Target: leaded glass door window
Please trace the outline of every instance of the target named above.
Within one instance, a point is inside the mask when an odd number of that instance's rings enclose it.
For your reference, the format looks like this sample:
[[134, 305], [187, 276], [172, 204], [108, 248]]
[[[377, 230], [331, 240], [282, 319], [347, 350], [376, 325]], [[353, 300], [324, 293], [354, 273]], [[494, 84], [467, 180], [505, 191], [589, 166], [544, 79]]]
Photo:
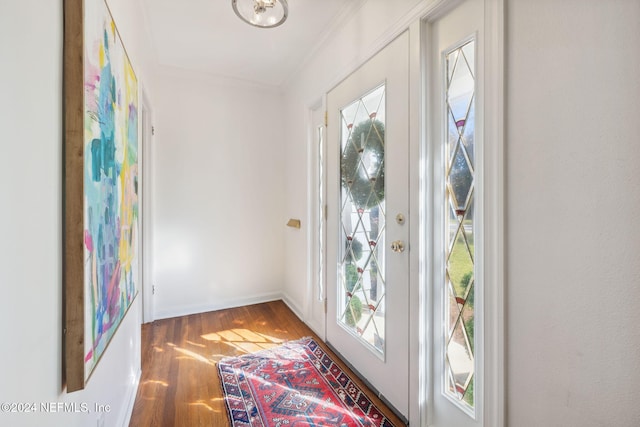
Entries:
[[339, 323], [384, 357], [385, 344], [385, 226], [386, 222], [385, 195], [385, 85], [383, 84], [350, 104], [341, 110], [341, 178], [341, 244], [339, 303]]
[[445, 290], [447, 312], [446, 321], [445, 368], [446, 384], [445, 391], [449, 396], [472, 408], [474, 407], [474, 376], [475, 370], [474, 345], [475, 327], [474, 304], [475, 271], [474, 266], [474, 150], [475, 118], [474, 114], [475, 82], [475, 41], [472, 40], [446, 54], [446, 101], [447, 129], [445, 171], [445, 205], [448, 213], [445, 227], [447, 231], [445, 243], [446, 259]]

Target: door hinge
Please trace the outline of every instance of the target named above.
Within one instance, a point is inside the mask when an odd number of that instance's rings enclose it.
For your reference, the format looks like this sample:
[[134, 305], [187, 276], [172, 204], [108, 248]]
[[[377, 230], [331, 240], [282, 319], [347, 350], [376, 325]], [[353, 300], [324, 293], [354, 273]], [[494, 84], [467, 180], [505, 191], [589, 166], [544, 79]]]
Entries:
[[327, 314], [327, 298], [325, 298], [324, 301], [324, 313]]
[[155, 285], [152, 285], [152, 295], [155, 295]]
[[328, 111], [325, 111], [324, 120], [325, 127], [328, 127]]
[[328, 218], [328, 206], [326, 203], [324, 206], [323, 214], [324, 212], [324, 218], [322, 218], [326, 221]]
[[155, 128], [153, 125], [151, 128], [151, 132], [154, 137], [155, 134]]

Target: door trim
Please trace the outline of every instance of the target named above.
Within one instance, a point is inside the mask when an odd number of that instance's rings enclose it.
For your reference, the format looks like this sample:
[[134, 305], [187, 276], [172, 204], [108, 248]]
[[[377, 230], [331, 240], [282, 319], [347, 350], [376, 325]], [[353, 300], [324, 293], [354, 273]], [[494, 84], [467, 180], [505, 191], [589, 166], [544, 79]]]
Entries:
[[485, 330], [484, 359], [484, 380], [485, 384], [484, 411], [485, 425], [500, 427], [505, 426], [506, 372], [505, 341], [506, 329], [505, 306], [505, 273], [506, 259], [504, 250], [505, 246], [505, 152], [504, 129], [505, 103], [504, 99], [505, 71], [504, 55], [505, 43], [505, 0], [485, 0], [485, 132], [484, 140], [492, 143], [485, 142], [484, 155], [485, 172], [484, 179], [485, 242], [484, 287], [485, 308], [483, 313]]
[[[305, 323], [324, 341], [326, 341], [326, 308], [322, 312], [322, 317], [319, 323], [315, 321], [314, 312], [314, 304], [318, 304], [315, 286], [317, 272], [315, 268], [320, 267], [324, 270], [323, 281], [323, 287], [324, 307], [326, 307], [326, 245], [327, 240], [326, 231], [326, 213], [321, 220], [323, 224], [323, 237], [324, 246], [322, 254], [317, 244], [318, 240], [317, 232], [319, 226], [317, 216], [319, 192], [316, 185], [322, 184], [323, 198], [326, 205], [326, 175], [321, 183], [317, 179], [319, 159], [319, 152], [316, 139], [317, 124], [314, 120], [314, 112], [320, 111], [323, 117], [326, 113], [326, 95], [309, 103], [306, 110], [307, 148], [307, 225], [307, 245], [308, 249], [307, 258], [307, 288], [305, 293], [304, 310]], [[322, 122], [324, 135], [323, 148], [323, 168], [326, 174], [326, 123]], [[323, 262], [321, 266], [317, 262], [321, 254]]]
[[156, 317], [154, 302], [153, 250], [153, 230], [152, 201], [153, 193], [152, 176], [153, 172], [152, 165], [153, 141], [153, 114], [149, 98], [146, 90], [143, 86], [140, 91], [141, 95], [141, 108], [142, 124], [140, 128], [142, 145], [141, 167], [142, 165], [140, 190], [142, 200], [141, 213], [141, 238], [142, 266], [141, 270], [142, 280], [142, 323], [149, 323], [154, 321]]

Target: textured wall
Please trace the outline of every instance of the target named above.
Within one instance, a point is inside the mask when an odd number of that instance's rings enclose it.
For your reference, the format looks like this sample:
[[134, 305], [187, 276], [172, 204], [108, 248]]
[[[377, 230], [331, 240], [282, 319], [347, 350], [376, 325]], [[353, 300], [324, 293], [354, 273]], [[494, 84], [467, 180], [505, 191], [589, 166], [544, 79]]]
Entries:
[[639, 167], [640, 103], [640, 2], [633, 0], [591, 1], [509, 0], [507, 28], [507, 228], [508, 414], [509, 426], [638, 426], [640, 408], [635, 400], [639, 394], [640, 350], [640, 286], [640, 227], [636, 218], [640, 210]]

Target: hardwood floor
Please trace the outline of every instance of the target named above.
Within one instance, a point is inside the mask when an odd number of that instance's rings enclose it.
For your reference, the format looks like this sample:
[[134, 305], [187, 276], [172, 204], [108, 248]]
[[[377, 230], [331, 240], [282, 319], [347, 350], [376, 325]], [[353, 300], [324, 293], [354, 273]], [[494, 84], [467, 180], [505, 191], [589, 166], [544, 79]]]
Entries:
[[[229, 426], [216, 364], [223, 357], [248, 353], [276, 346], [285, 341], [298, 339], [307, 336], [312, 336], [328, 351], [317, 336], [281, 301], [267, 303], [169, 319], [160, 320], [142, 326], [142, 374], [130, 423], [131, 427], [161, 426], [192, 427], [200, 426], [217, 427]], [[371, 399], [396, 426], [403, 426], [402, 422], [370, 392]], [[346, 367], [342, 366], [364, 391], [366, 387]]]

